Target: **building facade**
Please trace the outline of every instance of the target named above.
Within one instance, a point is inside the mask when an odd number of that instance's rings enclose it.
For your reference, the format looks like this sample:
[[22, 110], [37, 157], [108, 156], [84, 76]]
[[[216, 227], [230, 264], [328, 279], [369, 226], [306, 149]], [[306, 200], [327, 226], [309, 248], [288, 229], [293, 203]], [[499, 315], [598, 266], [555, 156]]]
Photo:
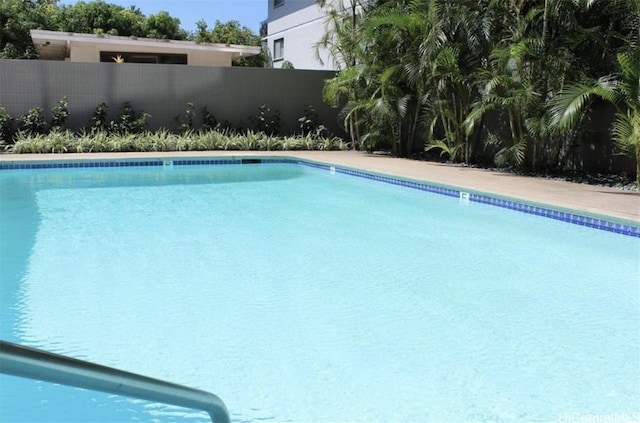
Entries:
[[324, 34], [325, 28], [325, 16], [323, 10], [316, 4], [316, 0], [268, 0], [267, 35], [264, 39], [268, 50], [270, 65], [276, 69], [290, 64], [296, 69], [323, 70], [336, 70], [326, 51], [316, 49], [316, 45]]
[[39, 30], [31, 30], [31, 37], [41, 60], [52, 60], [76, 62], [109, 62], [192, 65], [198, 66], [225, 67], [231, 66], [234, 59], [260, 54], [260, 47], [204, 43], [197, 43], [189, 41], [182, 41], [89, 34], [73, 33]]

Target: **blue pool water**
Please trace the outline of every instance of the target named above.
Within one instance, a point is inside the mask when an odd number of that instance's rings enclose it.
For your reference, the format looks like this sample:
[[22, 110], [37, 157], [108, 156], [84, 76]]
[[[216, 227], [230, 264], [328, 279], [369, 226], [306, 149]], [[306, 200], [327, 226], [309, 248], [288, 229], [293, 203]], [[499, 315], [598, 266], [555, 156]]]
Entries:
[[[210, 391], [223, 398], [235, 422], [491, 421], [496, 422], [556, 421], [564, 416], [640, 416], [640, 239], [476, 203], [461, 205], [459, 200], [293, 164], [226, 166], [0, 171], [0, 334], [3, 339]], [[208, 421], [201, 412], [0, 375], [0, 421]]]

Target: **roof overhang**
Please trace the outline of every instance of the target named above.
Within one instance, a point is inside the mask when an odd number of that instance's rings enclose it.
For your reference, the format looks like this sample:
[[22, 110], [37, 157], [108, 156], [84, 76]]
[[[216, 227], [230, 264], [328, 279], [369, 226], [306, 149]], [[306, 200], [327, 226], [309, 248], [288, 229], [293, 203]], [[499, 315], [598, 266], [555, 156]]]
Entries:
[[232, 59], [256, 55], [262, 51], [260, 47], [229, 44], [199, 43], [191, 41], [185, 41], [115, 36], [110, 35], [73, 33], [41, 30], [30, 30], [31, 37], [41, 59], [46, 60], [63, 60], [69, 57], [72, 45], [99, 45], [117, 50], [125, 47], [134, 48], [141, 52], [148, 51], [186, 54], [191, 51], [199, 51], [215, 53], [223, 53], [231, 55]]

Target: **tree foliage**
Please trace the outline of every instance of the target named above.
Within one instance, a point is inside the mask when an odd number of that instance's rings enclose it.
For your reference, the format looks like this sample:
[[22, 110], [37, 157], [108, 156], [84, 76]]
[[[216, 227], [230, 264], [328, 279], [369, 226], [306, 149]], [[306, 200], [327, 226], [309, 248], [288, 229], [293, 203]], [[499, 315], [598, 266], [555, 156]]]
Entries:
[[[180, 20], [163, 11], [145, 17], [139, 8], [132, 6], [127, 8], [100, 0], [96, 1], [80, 1], [72, 5], [58, 5], [56, 0], [37, 0], [33, 1], [15, 0], [0, 0], [0, 58], [11, 59], [37, 59], [37, 53], [33, 45], [29, 31], [35, 29], [94, 34], [103, 34], [179, 40], [191, 40], [203, 42], [257, 46], [261, 45], [260, 37], [247, 28], [240, 25], [238, 21], [223, 22], [217, 21], [211, 30], [207, 29], [207, 24], [203, 21], [198, 22], [198, 29], [191, 35], [180, 26]], [[233, 64], [244, 66], [264, 66], [266, 56], [262, 55], [240, 59]]]
[[101, 1], [85, 2], [81, 1], [73, 5], [63, 6], [48, 12], [49, 22], [49, 28], [42, 28], [60, 31], [82, 33], [103, 33], [112, 35], [131, 36], [144, 36], [145, 17], [140, 10], [133, 7], [127, 9], [120, 6]]
[[[261, 38], [248, 28], [241, 25], [239, 21], [234, 20], [224, 23], [217, 19], [214, 26], [210, 31], [207, 24], [203, 19], [197, 22], [197, 29], [191, 38], [195, 41], [201, 43], [210, 43], [229, 44], [253, 46], [262, 46], [261, 42]], [[259, 55], [238, 59], [233, 62], [234, 66], [264, 67], [266, 63], [266, 54], [263, 50]]]
[[50, 22], [57, 12], [55, 2], [31, 2], [19, 0], [2, 0], [0, 3], [0, 59], [6, 58], [29, 59], [36, 58], [37, 54], [29, 34], [29, 29], [48, 29], [50, 26]]
[[[317, 3], [325, 9], [328, 32], [317, 47], [329, 52], [341, 71], [325, 85], [325, 97], [335, 106], [341, 106], [345, 125], [356, 142], [360, 140], [370, 148], [389, 146], [396, 155], [407, 156], [423, 147], [455, 161], [475, 162], [481, 154], [493, 152], [496, 163], [538, 170], [565, 167], [572, 148], [583, 138], [589, 115], [585, 109], [593, 92], [613, 87], [620, 93], [625, 86], [621, 81], [630, 79], [624, 63], [631, 63], [629, 48], [637, 43], [639, 20], [638, 2], [633, 0], [377, 0], [366, 2], [351, 0], [351, 9], [324, 0]], [[616, 140], [636, 130], [631, 126], [618, 125], [612, 135]], [[569, 113], [562, 117], [562, 106], [569, 97], [576, 101], [572, 107], [581, 113]], [[485, 123], [489, 111], [500, 123], [498, 128], [488, 127]], [[593, 90], [581, 96], [572, 97], [577, 88]], [[623, 110], [633, 110], [627, 103]]]
[[180, 20], [171, 16], [167, 11], [161, 11], [156, 14], [148, 16], [145, 21], [144, 28], [145, 34], [144, 36], [148, 38], [157, 38], [179, 40], [186, 40], [188, 35], [180, 26]]

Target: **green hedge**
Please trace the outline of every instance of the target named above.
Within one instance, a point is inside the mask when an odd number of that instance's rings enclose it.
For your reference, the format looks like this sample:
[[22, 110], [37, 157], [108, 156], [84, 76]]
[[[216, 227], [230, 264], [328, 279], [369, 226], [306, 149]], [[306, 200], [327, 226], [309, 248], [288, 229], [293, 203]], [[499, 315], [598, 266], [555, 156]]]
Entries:
[[4, 147], [7, 152], [16, 154], [33, 153], [71, 153], [182, 151], [237, 150], [251, 151], [310, 150], [346, 150], [350, 148], [349, 144], [337, 137], [322, 137], [311, 134], [304, 136], [277, 137], [250, 131], [240, 134], [227, 131], [216, 131], [188, 132], [180, 135], [164, 130], [154, 132], [146, 132], [139, 134], [127, 134], [121, 135], [100, 131], [92, 133], [86, 132], [78, 134], [71, 131], [54, 131], [48, 134], [37, 134], [17, 133], [15, 144]]

